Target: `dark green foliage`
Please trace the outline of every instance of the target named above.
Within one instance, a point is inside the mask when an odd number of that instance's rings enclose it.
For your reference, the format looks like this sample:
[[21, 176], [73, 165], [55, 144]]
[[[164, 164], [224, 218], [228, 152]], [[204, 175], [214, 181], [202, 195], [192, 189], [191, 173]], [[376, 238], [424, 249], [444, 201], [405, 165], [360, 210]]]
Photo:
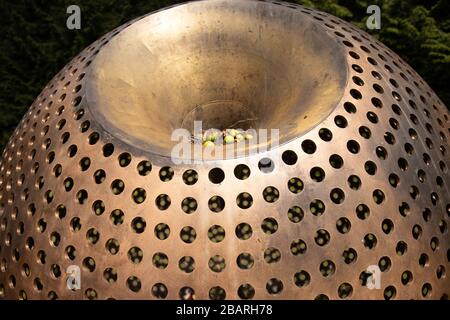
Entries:
[[[448, 90], [450, 81], [450, 1], [446, 0], [325, 0], [298, 0], [293, 2], [313, 7], [317, 9], [331, 13], [345, 20], [353, 23], [381, 41], [399, 55], [419, 73], [450, 109], [450, 90]], [[382, 26], [380, 30], [368, 30], [365, 26], [368, 15], [365, 10], [372, 4], [380, 5], [381, 11], [381, 20]]]
[[[75, 1], [55, 0], [51, 1], [39, 0], [0, 0], [1, 39], [0, 44], [0, 150], [2, 150], [13, 130], [27, 109], [46, 84], [67, 62], [84, 48], [107, 32], [129, 20], [154, 10], [183, 1], [155, 0], [79, 0]], [[379, 4], [382, 8], [382, 30], [369, 32], [405, 59], [431, 86], [448, 106], [450, 105], [450, 94], [447, 88], [450, 81], [450, 21], [449, 17], [450, 1], [446, 0], [366, 0], [296, 0], [290, 1], [331, 13], [355, 24], [365, 30], [366, 9], [369, 4]], [[72, 4], [80, 5], [82, 13], [82, 29], [70, 31], [66, 27], [66, 8]]]

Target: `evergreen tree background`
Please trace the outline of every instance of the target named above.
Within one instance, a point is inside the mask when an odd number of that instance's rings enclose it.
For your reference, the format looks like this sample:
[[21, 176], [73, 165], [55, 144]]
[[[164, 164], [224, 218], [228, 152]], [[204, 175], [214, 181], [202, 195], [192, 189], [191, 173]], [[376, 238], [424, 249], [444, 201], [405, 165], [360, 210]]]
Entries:
[[[131, 19], [166, 6], [184, 1], [154, 0], [16, 0], [0, 0], [0, 141], [0, 150], [2, 150], [14, 129], [30, 105], [43, 88], [59, 70], [83, 49], [109, 31]], [[291, 0], [291, 2], [328, 12], [354, 24], [373, 35], [392, 49], [414, 68], [429, 84], [447, 106], [450, 106], [450, 24], [450, 0]], [[366, 30], [365, 23], [368, 16], [365, 9], [372, 4], [381, 6], [382, 26], [381, 30]], [[66, 8], [74, 3], [81, 7], [82, 23], [82, 30], [67, 30], [66, 25], [67, 16]]]

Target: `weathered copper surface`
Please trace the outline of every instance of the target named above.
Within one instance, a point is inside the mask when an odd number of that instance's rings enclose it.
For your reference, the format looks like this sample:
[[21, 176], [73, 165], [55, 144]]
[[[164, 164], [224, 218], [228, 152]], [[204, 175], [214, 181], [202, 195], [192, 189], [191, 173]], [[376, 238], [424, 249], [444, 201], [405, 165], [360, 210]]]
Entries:
[[[448, 110], [425, 82], [398, 56], [364, 32], [331, 15], [290, 4], [269, 1], [213, 0], [184, 4], [153, 13], [113, 30], [75, 57], [43, 90], [18, 126], [2, 156], [0, 171], [0, 298], [13, 299], [153, 299], [157, 298], [350, 299], [446, 299], [450, 293], [448, 224], [450, 215], [449, 170], [450, 123]], [[192, 120], [204, 120], [208, 126], [227, 126], [245, 117], [248, 127], [280, 129], [280, 146], [265, 153], [188, 165], [174, 165], [170, 158], [171, 132], [178, 127], [190, 128]], [[372, 290], [365, 286], [365, 270], [373, 264], [381, 269], [381, 288]], [[73, 265], [81, 267], [81, 290], [68, 290], [66, 269]], [[258, 165], [262, 158], [272, 159], [272, 169]]]

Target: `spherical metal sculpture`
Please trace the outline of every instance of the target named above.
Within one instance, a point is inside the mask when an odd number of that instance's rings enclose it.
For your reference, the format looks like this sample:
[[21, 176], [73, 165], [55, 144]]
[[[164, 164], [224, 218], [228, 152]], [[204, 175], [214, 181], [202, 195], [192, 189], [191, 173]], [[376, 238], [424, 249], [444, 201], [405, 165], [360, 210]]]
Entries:
[[[446, 273], [450, 260], [448, 225], [450, 215], [449, 176], [449, 112], [424, 81], [392, 51], [362, 31], [333, 16], [296, 5], [271, 1], [215, 0], [183, 4], [142, 17], [116, 29], [85, 49], [46, 86], [20, 123], [3, 154], [0, 171], [0, 298], [13, 299], [157, 299], [347, 299], [437, 299], [449, 297], [450, 283]], [[170, 155], [174, 145], [170, 134], [177, 128], [190, 128], [194, 120], [202, 120], [210, 127], [225, 129], [236, 121], [248, 127], [280, 129], [280, 145], [263, 153], [176, 165]], [[80, 288], [67, 286], [67, 269], [80, 267]]]

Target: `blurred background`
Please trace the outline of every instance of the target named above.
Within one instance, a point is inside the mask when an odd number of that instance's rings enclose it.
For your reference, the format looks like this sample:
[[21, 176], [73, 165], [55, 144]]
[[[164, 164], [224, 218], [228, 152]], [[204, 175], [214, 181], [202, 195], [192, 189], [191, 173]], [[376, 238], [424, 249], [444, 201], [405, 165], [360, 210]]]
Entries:
[[[0, 151], [5, 146], [12, 132], [28, 108], [43, 88], [61, 68], [83, 49], [106, 33], [129, 20], [155, 10], [184, 1], [154, 0], [24, 0], [0, 0]], [[377, 38], [398, 54], [418, 72], [433, 89], [448, 107], [450, 107], [450, 0], [293, 0], [288, 1], [330, 13], [354, 24]], [[65, 10], [73, 3], [81, 7], [81, 30], [70, 30], [65, 26], [68, 15]], [[366, 10], [369, 5], [378, 5], [381, 9], [381, 30], [367, 30], [365, 22], [368, 16]]]

